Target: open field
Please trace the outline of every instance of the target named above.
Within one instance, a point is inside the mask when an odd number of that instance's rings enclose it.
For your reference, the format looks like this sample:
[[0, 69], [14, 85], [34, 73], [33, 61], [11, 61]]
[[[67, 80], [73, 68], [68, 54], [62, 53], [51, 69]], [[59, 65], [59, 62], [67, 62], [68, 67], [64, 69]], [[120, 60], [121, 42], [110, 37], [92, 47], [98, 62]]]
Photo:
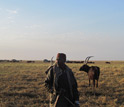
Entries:
[[[49, 63], [38, 62], [34, 63], [25, 63], [27, 62], [13, 63], [9, 62], [9, 63], [2, 62], [1, 64], [0, 62], [0, 107], [48, 107], [49, 100], [49, 96], [44, 86], [45, 73], [44, 72], [47, 68], [49, 65]], [[104, 107], [124, 107], [124, 61], [114, 61], [110, 63], [112, 64], [107, 64], [106, 65], [104, 61], [98, 61], [94, 64], [88, 64], [91, 65], [96, 65], [100, 67], [101, 71], [99, 82], [99, 86], [96, 90], [96, 95], [94, 96], [92, 92], [92, 88], [88, 86], [88, 77], [86, 73], [82, 71], [83, 72], [79, 71], [79, 69], [82, 64], [67, 64], [73, 71], [78, 83], [78, 88], [80, 95], [80, 107], [99, 107], [97, 106]]]

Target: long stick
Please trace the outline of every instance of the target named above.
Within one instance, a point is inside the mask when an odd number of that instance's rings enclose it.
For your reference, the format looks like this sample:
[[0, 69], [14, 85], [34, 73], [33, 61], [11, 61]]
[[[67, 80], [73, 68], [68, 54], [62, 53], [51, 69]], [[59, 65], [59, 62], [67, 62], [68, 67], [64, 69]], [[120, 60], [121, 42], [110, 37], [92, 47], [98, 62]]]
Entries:
[[50, 66], [45, 72], [47, 75], [49, 71], [53, 65], [53, 57], [55, 56], [53, 56], [50, 61]]
[[[52, 57], [50, 63], [52, 67], [53, 64], [53, 57], [55, 56]], [[51, 101], [51, 92], [50, 94], [49, 98], [50, 96], [50, 101]], [[49, 101], [49, 106], [51, 107], [51, 102], [50, 103]], [[49, 70], [45, 72], [47, 73], [45, 74], [47, 74]], [[50, 68], [51, 68], [51, 67], [50, 66]]]
[[64, 96], [65, 99], [74, 107], [76, 106], [71, 102], [73, 101], [71, 101], [66, 97]]
[[53, 61], [54, 55], [51, 59], [51, 67], [53, 65]]

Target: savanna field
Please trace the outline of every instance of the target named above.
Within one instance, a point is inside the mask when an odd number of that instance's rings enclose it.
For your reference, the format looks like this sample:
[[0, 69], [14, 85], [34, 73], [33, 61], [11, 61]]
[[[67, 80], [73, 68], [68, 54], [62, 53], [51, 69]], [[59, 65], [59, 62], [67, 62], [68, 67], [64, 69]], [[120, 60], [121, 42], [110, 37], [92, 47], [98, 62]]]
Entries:
[[[45, 71], [50, 64], [51, 63], [45, 63], [36, 61], [35, 63], [28, 63], [24, 62], [18, 62], [14, 63], [10, 62], [0, 62], [0, 107], [48, 107], [49, 99], [49, 95], [46, 89], [45, 90], [44, 82], [46, 75], [45, 76]], [[111, 64], [106, 64], [105, 61], [96, 61], [95, 64], [89, 64], [87, 65], [92, 65], [99, 66], [101, 70], [99, 82], [99, 87], [95, 90], [96, 94], [94, 95], [91, 87], [88, 86], [88, 77], [86, 73], [82, 71], [79, 71], [79, 68], [84, 64], [78, 64], [74, 63], [70, 64], [66, 64], [72, 69], [77, 80], [79, 93], [80, 95], [80, 107], [124, 107], [124, 61], [111, 61]]]

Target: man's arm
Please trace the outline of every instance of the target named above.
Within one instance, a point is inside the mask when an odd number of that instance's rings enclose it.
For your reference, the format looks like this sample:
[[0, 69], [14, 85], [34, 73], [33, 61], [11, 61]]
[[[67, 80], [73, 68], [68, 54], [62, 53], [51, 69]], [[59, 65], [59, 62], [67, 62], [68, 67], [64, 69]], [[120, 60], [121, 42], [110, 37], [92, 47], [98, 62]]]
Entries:
[[48, 73], [47, 71], [47, 76], [45, 80], [45, 85], [49, 92], [52, 92], [53, 90], [53, 81], [54, 77], [53, 72], [53, 67], [51, 67], [47, 69]]
[[72, 84], [73, 82], [72, 87], [73, 95], [76, 107], [78, 104], [79, 106], [79, 93], [77, 89], [78, 87], [77, 82], [74, 76], [73, 71], [72, 73], [72, 77], [73, 81]]

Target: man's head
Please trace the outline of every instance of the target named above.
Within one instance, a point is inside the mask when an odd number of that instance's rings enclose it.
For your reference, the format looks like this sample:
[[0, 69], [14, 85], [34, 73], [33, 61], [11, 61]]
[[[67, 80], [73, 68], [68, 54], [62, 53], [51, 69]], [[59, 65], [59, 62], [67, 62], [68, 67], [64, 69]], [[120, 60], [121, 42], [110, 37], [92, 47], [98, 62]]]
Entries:
[[66, 61], [66, 55], [63, 53], [58, 53], [56, 58], [56, 62], [59, 64], [57, 65], [61, 65], [65, 63]]

